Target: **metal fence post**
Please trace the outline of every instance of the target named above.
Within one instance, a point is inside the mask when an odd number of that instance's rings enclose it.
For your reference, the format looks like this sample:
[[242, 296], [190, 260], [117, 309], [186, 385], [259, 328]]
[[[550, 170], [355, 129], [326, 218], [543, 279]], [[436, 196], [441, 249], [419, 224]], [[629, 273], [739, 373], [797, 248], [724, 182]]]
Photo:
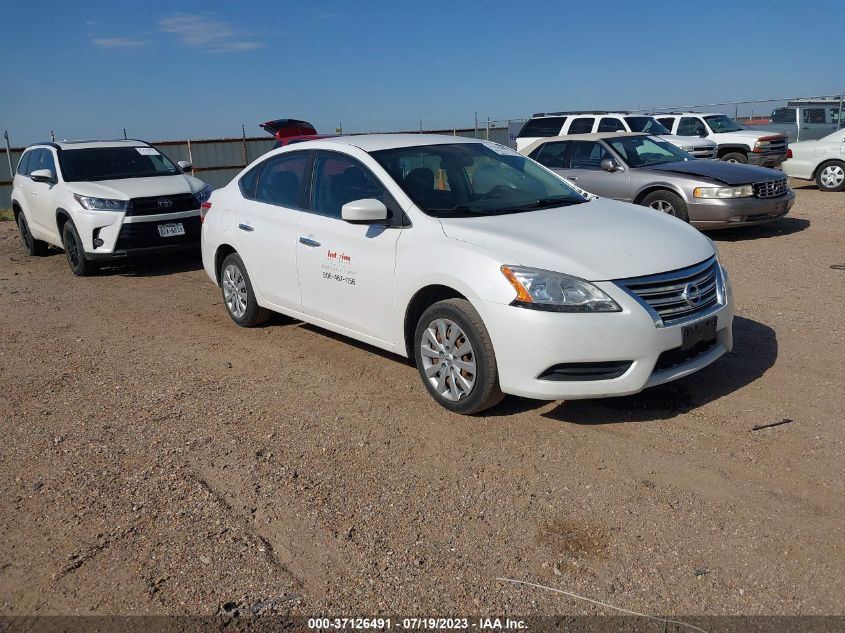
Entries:
[[838, 128], [843, 127], [843, 97], [845, 97], [845, 94], [840, 94], [839, 101], [839, 109]]
[[188, 160], [191, 164], [191, 175], [194, 176], [195, 172], [193, 163], [191, 143], [190, 139], [187, 139]]
[[14, 180], [14, 174], [11, 156], [11, 151], [9, 139], [8, 130], [4, 131], [4, 135], [8, 164], [9, 168], [10, 180]]
[[248, 150], [246, 137], [245, 132], [245, 124], [242, 124], [242, 128], [243, 150], [243, 154], [244, 166], [249, 165], [248, 154]]

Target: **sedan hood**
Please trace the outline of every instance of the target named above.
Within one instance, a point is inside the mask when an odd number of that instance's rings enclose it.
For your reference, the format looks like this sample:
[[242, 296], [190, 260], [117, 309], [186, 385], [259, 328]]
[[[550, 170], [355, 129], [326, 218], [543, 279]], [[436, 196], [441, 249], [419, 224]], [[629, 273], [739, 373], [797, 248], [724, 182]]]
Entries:
[[591, 281], [600, 281], [647, 275], [679, 269], [705, 260], [715, 253], [711, 241], [689, 225], [677, 219], [641, 206], [600, 198], [591, 202], [551, 209], [504, 215], [470, 218], [440, 218], [444, 233], [451, 238], [474, 244], [498, 253], [505, 264], [521, 265], [564, 273]]
[[650, 166], [644, 169], [685, 174], [702, 177], [729, 185], [742, 185], [783, 178], [782, 172], [764, 167], [725, 162], [716, 160], [694, 160], [690, 161], [681, 161], [659, 165]]
[[191, 176], [179, 174], [178, 175], [143, 178], [130, 178], [114, 180], [79, 182], [68, 183], [69, 188], [74, 192], [84, 196], [125, 200], [142, 197], [164, 196], [188, 193], [197, 193], [205, 187], [205, 182]]

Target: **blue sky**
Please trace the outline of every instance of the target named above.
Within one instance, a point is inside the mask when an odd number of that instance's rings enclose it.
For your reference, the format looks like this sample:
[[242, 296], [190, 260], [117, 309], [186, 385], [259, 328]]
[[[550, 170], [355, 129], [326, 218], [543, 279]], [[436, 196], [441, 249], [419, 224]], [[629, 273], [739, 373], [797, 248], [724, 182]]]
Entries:
[[306, 118], [328, 133], [342, 122], [346, 131], [374, 131], [425, 128], [472, 126], [475, 110], [481, 120], [524, 117], [537, 110], [647, 107], [844, 91], [845, 12], [839, 0], [814, 0], [805, 12], [794, 1], [708, 2], [542, 2], [430, 0], [423, 2], [382, 1], [128, 2], [110, 0], [45, 2], [0, 1], [4, 27], [0, 43], [0, 70], [6, 82], [0, 97], [0, 130], [7, 129], [15, 146], [46, 138], [52, 128], [59, 138], [118, 137], [125, 126], [131, 136], [155, 140], [239, 135], [242, 122], [250, 135], [263, 135], [256, 123], [278, 117]]

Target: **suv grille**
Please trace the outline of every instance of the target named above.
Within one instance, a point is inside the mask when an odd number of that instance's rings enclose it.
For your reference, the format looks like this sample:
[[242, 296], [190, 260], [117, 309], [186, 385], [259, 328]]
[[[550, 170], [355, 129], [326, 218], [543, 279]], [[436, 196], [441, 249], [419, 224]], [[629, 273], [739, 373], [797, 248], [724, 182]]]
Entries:
[[200, 206], [193, 194], [188, 193], [153, 197], [135, 198], [131, 200], [127, 211], [127, 215], [141, 216], [148, 215], [154, 215], [195, 210], [199, 210]]
[[663, 274], [619, 280], [615, 283], [649, 308], [663, 326], [671, 325], [699, 316], [722, 304], [721, 277], [718, 263], [714, 257], [691, 267]]
[[[200, 217], [180, 218], [176, 220], [159, 222], [141, 222], [123, 223], [115, 247], [116, 251], [144, 248], [168, 246], [175, 246], [198, 243], [200, 239], [201, 228]], [[162, 237], [157, 229], [160, 224], [176, 223], [181, 223], [185, 230], [185, 235], [178, 236]]]
[[757, 183], [753, 185], [756, 198], [768, 198], [777, 197], [785, 194], [787, 190], [787, 182], [786, 177], [780, 180]]

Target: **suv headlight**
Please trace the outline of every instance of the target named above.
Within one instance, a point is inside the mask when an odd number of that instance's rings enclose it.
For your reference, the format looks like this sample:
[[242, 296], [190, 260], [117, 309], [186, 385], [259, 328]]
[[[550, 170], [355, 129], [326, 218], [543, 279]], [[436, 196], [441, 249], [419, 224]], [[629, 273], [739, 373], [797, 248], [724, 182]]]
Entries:
[[743, 185], [745, 186], [733, 187], [698, 187], [694, 189], [693, 194], [694, 198], [719, 199], [726, 199], [748, 197], [752, 197], [754, 193], [753, 185]]
[[207, 186], [200, 191], [193, 194], [196, 199], [198, 203], [203, 204], [202, 203], [207, 201], [211, 195], [212, 191], [211, 187], [207, 185]]
[[501, 271], [517, 292], [517, 296], [512, 305], [533, 309], [562, 312], [618, 312], [622, 309], [613, 299], [596, 286], [588, 282], [571, 276], [539, 269], [528, 268], [517, 266], [502, 266]]
[[88, 210], [126, 211], [129, 201], [125, 200], [107, 199], [84, 196], [77, 194], [73, 194], [76, 201], [84, 208]]

